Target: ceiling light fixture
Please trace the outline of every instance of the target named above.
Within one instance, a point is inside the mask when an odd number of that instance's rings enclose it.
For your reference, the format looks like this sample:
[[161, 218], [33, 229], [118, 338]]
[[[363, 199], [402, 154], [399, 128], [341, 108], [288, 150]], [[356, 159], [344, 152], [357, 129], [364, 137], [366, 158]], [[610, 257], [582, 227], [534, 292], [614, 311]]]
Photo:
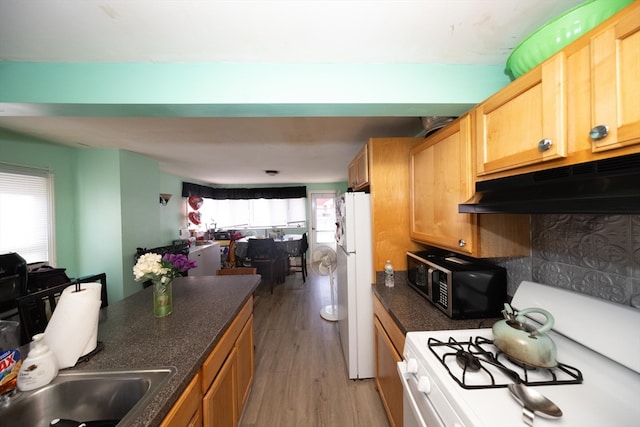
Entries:
[[265, 173], [270, 176], [274, 176], [278, 174], [280, 172], [276, 170], [265, 170]]

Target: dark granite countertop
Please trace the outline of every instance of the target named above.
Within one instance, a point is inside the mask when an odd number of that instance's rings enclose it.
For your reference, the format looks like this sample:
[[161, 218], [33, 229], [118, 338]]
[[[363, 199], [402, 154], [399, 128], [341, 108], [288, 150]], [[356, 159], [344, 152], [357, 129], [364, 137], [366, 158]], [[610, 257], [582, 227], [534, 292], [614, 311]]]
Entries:
[[246, 276], [212, 276], [175, 278], [173, 286], [173, 313], [164, 318], [154, 318], [152, 311], [152, 287], [147, 288], [101, 310], [98, 338], [104, 345], [104, 349], [95, 354], [89, 361], [78, 363], [72, 370], [129, 369], [143, 369], [173, 366], [177, 372], [147, 406], [140, 416], [128, 425], [134, 427], [149, 427], [158, 426], [200, 367], [244, 304], [260, 283], [260, 275]]
[[382, 280], [372, 286], [373, 291], [404, 334], [411, 331], [448, 330], [484, 328], [491, 327], [497, 319], [483, 319], [457, 320], [451, 319], [412, 288], [402, 279], [402, 275], [398, 275], [401, 279], [396, 278], [395, 286], [391, 288], [385, 286]]

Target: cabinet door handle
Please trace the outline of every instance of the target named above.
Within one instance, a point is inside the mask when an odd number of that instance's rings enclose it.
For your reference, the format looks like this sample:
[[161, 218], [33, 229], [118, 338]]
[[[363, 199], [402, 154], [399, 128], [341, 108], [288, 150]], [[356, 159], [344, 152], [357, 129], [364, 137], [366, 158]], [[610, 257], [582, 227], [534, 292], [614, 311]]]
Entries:
[[593, 140], [599, 140], [605, 138], [608, 134], [609, 130], [608, 126], [604, 125], [598, 125], [591, 129], [589, 133], [589, 137]]
[[464, 247], [466, 245], [466, 241], [463, 239], [459, 239], [458, 244], [460, 247]]
[[539, 141], [538, 146], [539, 151], [541, 151], [542, 152], [547, 150], [550, 149], [553, 144], [552, 140], [547, 138], [546, 138]]

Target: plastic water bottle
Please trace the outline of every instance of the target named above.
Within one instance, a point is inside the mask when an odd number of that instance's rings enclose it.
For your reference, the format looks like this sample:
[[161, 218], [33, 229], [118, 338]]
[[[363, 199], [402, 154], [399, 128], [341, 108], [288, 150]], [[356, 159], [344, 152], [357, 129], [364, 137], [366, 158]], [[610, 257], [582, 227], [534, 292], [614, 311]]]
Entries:
[[390, 287], [394, 287], [394, 270], [390, 260], [386, 260], [385, 267], [384, 266], [385, 280], [385, 286]]

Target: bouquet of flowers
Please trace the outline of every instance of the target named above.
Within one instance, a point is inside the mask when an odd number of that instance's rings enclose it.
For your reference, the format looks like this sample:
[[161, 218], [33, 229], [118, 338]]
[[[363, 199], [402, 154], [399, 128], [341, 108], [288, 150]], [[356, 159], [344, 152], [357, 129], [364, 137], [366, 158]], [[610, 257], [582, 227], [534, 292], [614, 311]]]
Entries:
[[156, 284], [161, 284], [165, 285], [171, 282], [174, 278], [191, 269], [197, 267], [197, 263], [193, 260], [189, 260], [184, 254], [174, 254], [168, 253], [163, 256], [155, 253], [149, 253], [141, 255], [133, 269], [135, 279], [137, 282], [150, 280]]
[[141, 255], [133, 269], [134, 277], [136, 281], [146, 281], [150, 280], [153, 284], [153, 310], [155, 317], [163, 317], [172, 313], [172, 296], [171, 283], [174, 278], [187, 271], [196, 267], [196, 262], [188, 259], [185, 255], [168, 253], [163, 256], [155, 253], [149, 253]]

